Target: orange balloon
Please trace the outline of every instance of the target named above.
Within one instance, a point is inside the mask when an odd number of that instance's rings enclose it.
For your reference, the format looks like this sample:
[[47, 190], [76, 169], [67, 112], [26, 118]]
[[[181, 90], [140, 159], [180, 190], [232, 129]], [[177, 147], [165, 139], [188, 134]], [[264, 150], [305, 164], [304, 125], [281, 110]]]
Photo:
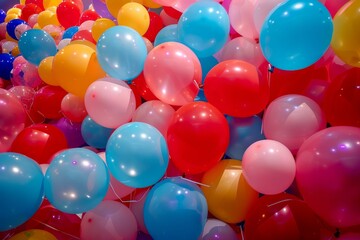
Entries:
[[258, 197], [258, 192], [252, 189], [243, 176], [241, 161], [231, 159], [227, 159], [221, 161], [203, 175], [202, 183], [206, 185], [201, 187], [206, 198], [208, 205], [209, 212], [214, 215], [218, 219], [228, 223], [238, 223], [244, 220], [246, 215], [254, 202]]
[[62, 49], [54, 56], [53, 65], [53, 74], [56, 80], [62, 88], [71, 93], [78, 96], [83, 97], [89, 85], [93, 82], [98, 79], [106, 76], [106, 74], [101, 67], [99, 63], [96, 55], [96, 51], [92, 48], [83, 44], [69, 44]]
[[52, 70], [52, 68], [54, 56], [50, 56], [45, 58], [40, 62], [40, 63], [38, 67], [38, 72], [40, 77], [43, 81], [49, 85], [55, 86], [59, 86], [59, 84], [54, 77]]
[[36, 229], [33, 229], [29, 230], [23, 231], [11, 237], [9, 240], [57, 240], [57, 238], [52, 234], [51, 233], [44, 230]]
[[142, 4], [143, 2], [143, 0], [106, 0], [105, 2], [108, 9], [112, 16], [116, 18], [121, 7], [127, 3], [132, 2], [136, 2]]
[[150, 24], [150, 17], [148, 12], [146, 8], [141, 4], [134, 2], [129, 2], [131, 3], [127, 3], [121, 7], [118, 13], [117, 18], [118, 24], [120, 25], [129, 27], [137, 31], [140, 35], [144, 35], [148, 29]]
[[93, 39], [97, 42], [100, 37], [103, 33], [104, 32], [108, 29], [116, 25], [112, 20], [105, 18], [100, 18], [96, 20], [93, 25], [91, 31]]
[[143, 0], [143, 5], [149, 8], [159, 8], [163, 6], [157, 3], [152, 0]]
[[37, 20], [40, 27], [43, 28], [48, 25], [51, 25], [60, 26], [60, 24], [57, 18], [56, 14], [49, 10], [45, 10], [38, 14], [38, 16]]

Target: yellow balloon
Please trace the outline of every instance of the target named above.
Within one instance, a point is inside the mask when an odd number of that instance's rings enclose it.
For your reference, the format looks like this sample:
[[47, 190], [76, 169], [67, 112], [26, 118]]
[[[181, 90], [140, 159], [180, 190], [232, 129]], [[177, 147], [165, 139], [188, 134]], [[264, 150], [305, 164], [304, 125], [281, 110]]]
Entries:
[[25, 4], [26, 0], [20, 0], [20, 4]]
[[346, 63], [352, 66], [360, 67], [360, 30], [360, 1], [356, 0], [353, 0], [344, 5], [336, 14], [333, 20], [334, 29], [331, 44], [331, 46], [337, 56]]
[[43, 81], [49, 85], [55, 86], [59, 86], [59, 84], [54, 77], [52, 69], [54, 56], [51, 56], [44, 58], [40, 63], [38, 67], [38, 72], [40, 77]]
[[143, 5], [149, 8], [159, 8], [163, 6], [157, 3], [152, 0], [143, 0]]
[[55, 15], [52, 11], [46, 10], [38, 14], [38, 18], [37, 20], [40, 27], [42, 28], [48, 25], [51, 25], [60, 26], [60, 24], [57, 18], [56, 13]]
[[19, 16], [21, 15], [21, 9], [17, 8], [10, 8], [7, 12], [6, 14], [8, 15], [11, 14], [15, 14]]
[[140, 35], [144, 35], [148, 29], [150, 24], [150, 19], [149, 14], [147, 10], [144, 6], [140, 4], [135, 2], [130, 2], [132, 3], [127, 3], [121, 7], [121, 8], [118, 13], [117, 19], [118, 23], [118, 25], [128, 26], [137, 31]]
[[69, 44], [60, 50], [54, 57], [53, 64], [52, 68], [55, 79], [63, 89], [75, 95], [82, 97], [84, 96], [87, 89], [90, 84], [98, 79], [106, 76], [106, 74], [101, 67], [99, 63], [96, 55], [96, 51], [92, 48], [88, 46], [81, 44]]
[[56, 14], [57, 6], [52, 6], [46, 9], [47, 10], [53, 12], [55, 14]]
[[70, 42], [69, 45], [72, 44], [80, 44], [85, 45], [89, 47], [90, 47], [96, 51], [96, 45], [93, 43], [89, 41], [85, 40], [74, 40]]
[[33, 29], [41, 29], [41, 28], [37, 22], [35, 25], [34, 23]]
[[19, 233], [11, 237], [9, 240], [57, 240], [57, 238], [52, 234], [44, 230], [37, 229], [33, 229], [31, 230], [27, 230]]
[[14, 19], [18, 19], [20, 15], [13, 13], [9, 13], [11, 14], [7, 14], [5, 18], [4, 22], [6, 22], [6, 23]]
[[127, 3], [132, 2], [136, 2], [141, 4], [144, 1], [142, 0], [106, 0], [106, 4], [107, 8], [111, 14], [112, 16], [116, 18], [121, 7]]
[[64, 1], [62, 0], [43, 0], [43, 5], [45, 9], [52, 7], [56, 6], [54, 7], [56, 7], [62, 2]]
[[100, 37], [103, 33], [104, 32], [108, 29], [116, 25], [112, 20], [105, 18], [100, 18], [96, 20], [93, 25], [91, 31], [93, 39], [97, 42]]
[[20, 55], [20, 51], [18, 46], [16, 46], [12, 49], [11, 53], [13, 57], [14, 56], [15, 57]]
[[208, 205], [209, 212], [214, 215], [218, 219], [228, 223], [238, 223], [244, 220], [246, 215], [254, 202], [258, 197], [258, 193], [250, 187], [250, 186], [246, 181], [243, 175], [241, 161], [230, 159], [220, 161], [215, 167], [214, 167], [208, 171], [203, 175], [202, 183], [206, 185], [201, 187], [206, 198]]

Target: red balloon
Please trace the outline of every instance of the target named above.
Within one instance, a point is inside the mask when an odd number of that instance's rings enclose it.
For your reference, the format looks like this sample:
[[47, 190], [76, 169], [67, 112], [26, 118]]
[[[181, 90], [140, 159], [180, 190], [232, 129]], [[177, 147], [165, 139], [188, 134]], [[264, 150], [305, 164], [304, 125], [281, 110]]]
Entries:
[[41, 10], [44, 10], [43, 0], [26, 0], [25, 3], [25, 5], [30, 4], [30, 3], [33, 4], [37, 5]]
[[146, 83], [143, 72], [133, 80], [131, 84], [133, 86], [137, 89], [141, 97], [145, 99], [147, 101], [154, 100], [158, 100], [158, 99], [151, 91]]
[[67, 95], [67, 92], [60, 87], [47, 85], [43, 87], [37, 91], [34, 98], [34, 102], [32, 108], [38, 112], [43, 116], [46, 118], [51, 119], [58, 119], [62, 117], [61, 108], [61, 102], [65, 95]]
[[72, 2], [63, 2], [59, 4], [56, 10], [57, 17], [60, 24], [66, 29], [70, 27], [79, 25], [79, 21], [81, 14], [81, 12], [78, 6]]
[[37, 124], [25, 128], [19, 133], [13, 142], [10, 151], [20, 153], [29, 157], [38, 162], [39, 164], [48, 163], [51, 161], [52, 156], [61, 150], [68, 148], [68, 144], [65, 136], [63, 132], [55, 126], [47, 124]]
[[322, 223], [315, 213], [309, 208], [305, 202], [290, 194], [282, 193], [275, 195], [266, 195], [258, 199], [250, 210], [245, 219], [245, 224], [244, 231], [246, 240], [258, 240], [262, 239], [271, 240], [320, 240]]
[[260, 78], [257, 70], [255, 66], [247, 62], [239, 60], [229, 60], [218, 63], [210, 70], [204, 80], [204, 92], [207, 100], [225, 114], [236, 117], [248, 117], [259, 113], [265, 109], [269, 99], [269, 85], [266, 78]]
[[324, 100], [323, 109], [325, 113], [327, 121], [333, 126], [343, 126], [341, 125], [360, 127], [360, 68], [353, 68], [348, 70], [341, 74], [332, 81], [326, 91]]
[[136, 86], [132, 84], [129, 84], [129, 86], [132, 90], [134, 94], [136, 103], [136, 108], [139, 107], [142, 103], [142, 101], [140, 93]]
[[94, 11], [89, 9], [89, 10], [84, 11], [81, 15], [79, 21], [80, 26], [83, 22], [90, 20], [94, 21], [98, 19], [99, 18], [100, 18], [99, 14]]
[[31, 15], [40, 13], [43, 10], [39, 6], [33, 3], [29, 3], [25, 5], [21, 12], [21, 14], [20, 19], [21, 19], [27, 22], [29, 18]]
[[73, 36], [71, 40], [71, 41], [80, 40], [84, 40], [94, 43], [92, 44], [96, 44], [96, 42], [93, 37], [91, 31], [87, 30], [81, 30], [77, 32], [73, 35]]
[[227, 148], [229, 141], [229, 127], [225, 117], [219, 110], [209, 103], [205, 102], [191, 102], [180, 107], [175, 113], [168, 129], [167, 140], [171, 160], [178, 169], [183, 172], [189, 174], [198, 174], [206, 171], [218, 163], [222, 158]]
[[150, 22], [149, 28], [143, 36], [145, 37], [152, 42], [154, 42], [155, 38], [158, 33], [164, 26], [163, 22], [161, 18], [157, 13], [153, 12], [149, 12]]
[[183, 12], [178, 11], [175, 9], [171, 7], [167, 6], [163, 6], [163, 9], [167, 15], [177, 20], [181, 17], [182, 13]]

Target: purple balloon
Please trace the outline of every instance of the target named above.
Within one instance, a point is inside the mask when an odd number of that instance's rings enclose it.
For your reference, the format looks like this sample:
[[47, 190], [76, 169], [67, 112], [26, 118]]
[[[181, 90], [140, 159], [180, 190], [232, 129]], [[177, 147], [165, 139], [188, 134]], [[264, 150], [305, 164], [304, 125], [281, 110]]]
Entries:
[[109, 11], [105, 3], [101, 0], [92, 0], [92, 4], [95, 11], [103, 18], [107, 18], [112, 20], [116, 20], [115, 19]]
[[81, 131], [81, 123], [74, 123], [70, 121], [66, 118], [62, 118], [57, 121], [53, 124], [57, 127], [63, 132], [67, 140], [70, 149], [71, 148], [80, 147], [85, 145], [85, 142], [82, 136]]

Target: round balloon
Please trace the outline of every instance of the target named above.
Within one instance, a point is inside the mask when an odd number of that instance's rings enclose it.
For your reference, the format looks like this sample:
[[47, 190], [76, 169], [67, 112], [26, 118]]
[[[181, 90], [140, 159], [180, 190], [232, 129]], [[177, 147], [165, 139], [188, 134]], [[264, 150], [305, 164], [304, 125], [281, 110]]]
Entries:
[[11, 71], [12, 73], [13, 67], [14, 57], [9, 53], [0, 53], [0, 78], [2, 78], [6, 80], [10, 80], [11, 76]]
[[117, 19], [118, 25], [130, 27], [131, 28], [138, 32], [141, 36], [145, 34], [149, 27], [150, 23], [150, 17], [148, 11], [142, 4], [135, 2], [130, 2], [125, 4], [124, 4], [120, 9], [117, 15]]
[[200, 239], [203, 240], [223, 239], [230, 240], [236, 240], [238, 239], [236, 233], [231, 226], [226, 223], [219, 220], [213, 218], [209, 218], [206, 223], [201, 237]]
[[90, 146], [100, 149], [105, 149], [108, 140], [114, 129], [104, 127], [98, 124], [88, 116], [82, 121], [81, 128], [81, 134], [85, 142]]
[[11, 240], [30, 240], [34, 239], [39, 240], [57, 240], [57, 238], [52, 234], [44, 230], [38, 229], [32, 229], [30, 230], [26, 230], [19, 233], [8, 239]]

